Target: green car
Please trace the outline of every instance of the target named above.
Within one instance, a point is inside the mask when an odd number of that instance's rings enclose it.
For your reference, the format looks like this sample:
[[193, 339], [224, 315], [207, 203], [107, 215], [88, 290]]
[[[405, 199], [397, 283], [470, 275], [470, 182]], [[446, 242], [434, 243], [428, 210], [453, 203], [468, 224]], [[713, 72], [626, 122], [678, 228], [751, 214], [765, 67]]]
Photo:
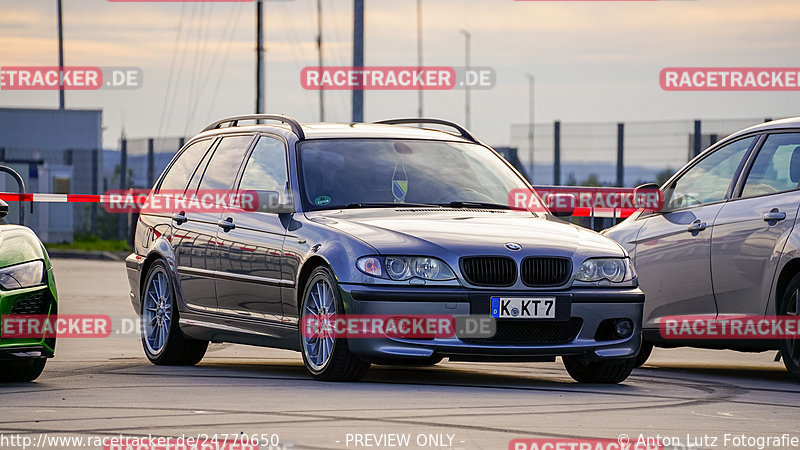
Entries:
[[43, 331], [41, 336], [33, 337], [9, 337], [9, 330], [13, 331], [14, 322], [8, 323], [10, 318], [33, 315], [40, 317], [46, 316], [49, 323], [57, 315], [57, 293], [51, 264], [46, 251], [36, 234], [27, 227], [5, 223], [3, 219], [8, 213], [8, 205], [0, 199], [0, 316], [3, 320], [0, 329], [0, 381], [23, 382], [35, 380], [43, 371], [47, 358], [53, 357], [56, 338]]

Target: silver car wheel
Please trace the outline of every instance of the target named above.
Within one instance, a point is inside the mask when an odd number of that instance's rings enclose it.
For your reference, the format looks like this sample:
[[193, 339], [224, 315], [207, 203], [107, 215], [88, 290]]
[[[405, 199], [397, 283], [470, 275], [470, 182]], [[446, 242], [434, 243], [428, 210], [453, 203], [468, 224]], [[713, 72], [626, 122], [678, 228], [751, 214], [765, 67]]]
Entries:
[[[796, 367], [800, 365], [800, 339], [794, 338], [796, 339], [786, 339], [787, 351], [788, 349], [787, 355], [792, 361]], [[800, 315], [800, 301], [797, 300], [800, 296], [800, 290], [795, 290], [788, 301], [786, 312], [787, 316], [796, 316]]]
[[159, 354], [165, 347], [171, 324], [172, 312], [172, 298], [166, 273], [161, 269], [157, 269], [153, 274], [146, 288], [146, 292], [143, 309], [143, 329], [145, 338], [144, 341], [149, 352], [154, 355]]
[[[336, 300], [331, 285], [324, 279], [318, 279], [308, 292], [304, 301], [304, 315], [310, 315], [321, 318], [323, 322], [326, 318], [336, 314]], [[316, 336], [309, 336], [303, 335], [303, 350], [306, 355], [309, 366], [315, 371], [322, 371], [328, 363], [336, 342], [333, 331], [325, 331]]]

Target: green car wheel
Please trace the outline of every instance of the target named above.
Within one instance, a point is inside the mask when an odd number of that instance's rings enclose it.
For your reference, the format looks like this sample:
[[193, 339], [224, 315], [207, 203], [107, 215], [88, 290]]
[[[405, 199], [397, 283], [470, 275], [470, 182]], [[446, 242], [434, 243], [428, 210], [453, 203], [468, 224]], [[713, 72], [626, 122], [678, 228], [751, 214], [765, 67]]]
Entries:
[[37, 379], [44, 369], [47, 360], [44, 358], [26, 359], [21, 361], [5, 360], [0, 362], [0, 381], [9, 382], [29, 382]]

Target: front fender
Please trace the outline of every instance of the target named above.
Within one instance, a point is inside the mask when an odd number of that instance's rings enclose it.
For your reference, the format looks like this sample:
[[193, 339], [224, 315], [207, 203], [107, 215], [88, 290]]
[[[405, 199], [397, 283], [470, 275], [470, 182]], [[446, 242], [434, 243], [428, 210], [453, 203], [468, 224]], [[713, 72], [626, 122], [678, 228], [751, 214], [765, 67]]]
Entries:
[[779, 261], [775, 272], [772, 279], [773, 281], [769, 286], [768, 298], [765, 314], [768, 315], [777, 314], [778, 304], [778, 285], [784, 272], [790, 264], [794, 267], [797, 267], [797, 261], [800, 261], [800, 231], [797, 227], [797, 222], [794, 226], [786, 238], [779, 239], [773, 251], [773, 257], [779, 255]]

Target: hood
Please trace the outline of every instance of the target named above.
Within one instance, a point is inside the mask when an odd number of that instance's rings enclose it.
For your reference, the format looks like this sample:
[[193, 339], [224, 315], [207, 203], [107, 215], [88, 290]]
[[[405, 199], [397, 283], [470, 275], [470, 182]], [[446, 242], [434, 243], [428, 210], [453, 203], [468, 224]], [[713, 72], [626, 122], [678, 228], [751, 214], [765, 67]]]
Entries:
[[28, 228], [16, 225], [0, 225], [0, 267], [4, 267], [39, 259], [46, 259], [42, 245], [36, 234]]
[[[620, 257], [626, 254], [615, 242], [592, 231], [563, 221], [552, 216], [534, 215], [528, 212], [500, 210], [480, 210], [433, 208], [375, 208], [368, 209], [320, 211], [306, 213], [307, 218], [353, 236], [372, 246], [381, 254], [403, 254], [440, 255], [444, 252], [457, 256], [470, 255], [528, 255], [604, 257]], [[520, 251], [512, 251], [505, 247], [508, 242], [522, 246]]]

